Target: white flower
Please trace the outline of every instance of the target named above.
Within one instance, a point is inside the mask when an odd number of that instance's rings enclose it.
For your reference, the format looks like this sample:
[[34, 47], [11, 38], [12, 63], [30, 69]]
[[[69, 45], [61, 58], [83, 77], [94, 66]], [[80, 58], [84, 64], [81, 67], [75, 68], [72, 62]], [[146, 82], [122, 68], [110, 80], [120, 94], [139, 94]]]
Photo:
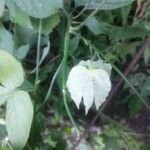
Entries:
[[83, 98], [83, 102], [85, 106], [85, 110], [86, 114], [87, 114], [90, 107], [91, 107], [94, 101], [95, 106], [98, 111], [99, 106], [105, 101], [111, 88], [111, 83], [110, 79], [111, 69], [112, 69], [111, 65], [104, 62], [102, 60], [94, 61], [86, 60], [88, 61], [82, 61], [76, 66], [72, 68], [67, 81], [67, 88], [71, 95], [71, 97], [79, 109], [79, 106]]

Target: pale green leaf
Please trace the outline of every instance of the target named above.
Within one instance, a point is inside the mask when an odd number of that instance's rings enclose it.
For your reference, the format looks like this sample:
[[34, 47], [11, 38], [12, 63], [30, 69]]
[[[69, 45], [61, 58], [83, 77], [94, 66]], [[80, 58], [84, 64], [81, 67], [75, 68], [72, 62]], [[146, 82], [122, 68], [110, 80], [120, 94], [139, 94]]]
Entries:
[[14, 0], [6, 0], [6, 4], [10, 12], [10, 20], [14, 23], [21, 25], [19, 26], [24, 26], [32, 29], [32, 25], [30, 19], [30, 17], [24, 12], [19, 9], [21, 8], [18, 8], [14, 2]]
[[0, 86], [0, 106], [4, 104], [7, 100], [9, 96], [10, 90], [7, 89], [7, 88]]
[[11, 33], [4, 28], [5, 27], [0, 26], [0, 49], [2, 49], [10, 53], [11, 54], [13, 54], [14, 43]]
[[0, 50], [0, 83], [4, 86], [9, 89], [15, 89], [15, 88], [20, 86], [23, 83], [24, 79], [24, 73], [22, 67], [18, 61], [12, 56], [8, 53], [2, 50]]
[[5, 0], [1, 0], [0, 3], [0, 18], [2, 16], [4, 11], [5, 5]]
[[104, 10], [109, 10], [114, 9], [125, 6], [129, 4], [135, 0], [75, 0], [75, 3], [77, 7], [80, 6], [87, 6], [87, 9], [95, 9], [99, 7], [99, 9]]
[[57, 12], [58, 12], [59, 8], [62, 8], [63, 6], [63, 1], [61, 0], [31, 0], [33, 1], [29, 0], [15, 0], [15, 1], [17, 5], [21, 10], [25, 12], [29, 15], [36, 18], [45, 18], [50, 16]]
[[23, 46], [19, 47], [19, 49], [15, 51], [15, 57], [20, 60], [24, 59], [29, 51], [29, 44], [25, 45], [21, 45]]
[[7, 103], [6, 116], [6, 128], [8, 133], [8, 137], [11, 143], [15, 149], [23, 149], [28, 139], [31, 127], [31, 125], [33, 117], [33, 107], [29, 94], [23, 91], [15, 91], [12, 96], [8, 101]]

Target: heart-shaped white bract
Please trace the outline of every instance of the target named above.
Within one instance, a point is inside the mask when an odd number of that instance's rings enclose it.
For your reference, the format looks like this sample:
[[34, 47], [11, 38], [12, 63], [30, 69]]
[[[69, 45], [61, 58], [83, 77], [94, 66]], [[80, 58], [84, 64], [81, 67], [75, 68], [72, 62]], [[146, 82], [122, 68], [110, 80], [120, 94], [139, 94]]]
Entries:
[[88, 60], [86, 61], [82, 61], [76, 66], [72, 68], [69, 74], [67, 82], [67, 88], [71, 95], [71, 97], [79, 109], [79, 106], [83, 98], [83, 102], [85, 106], [85, 111], [87, 115], [88, 112], [94, 101], [97, 111], [100, 106], [106, 99], [111, 89], [111, 83], [110, 79], [111, 69], [112, 69], [111, 65], [102, 61], [103, 60], [93, 61]]
[[33, 106], [29, 95], [27, 92], [16, 89], [23, 83], [24, 79], [24, 74], [23, 69], [21, 65], [15, 58], [5, 51], [1, 50], [0, 51], [0, 85], [1, 83], [0, 90], [0, 106], [6, 102], [7, 100], [6, 115], [6, 128], [8, 133], [8, 137], [12, 145], [15, 149], [23, 149], [26, 143], [29, 136], [32, 121], [33, 115]]

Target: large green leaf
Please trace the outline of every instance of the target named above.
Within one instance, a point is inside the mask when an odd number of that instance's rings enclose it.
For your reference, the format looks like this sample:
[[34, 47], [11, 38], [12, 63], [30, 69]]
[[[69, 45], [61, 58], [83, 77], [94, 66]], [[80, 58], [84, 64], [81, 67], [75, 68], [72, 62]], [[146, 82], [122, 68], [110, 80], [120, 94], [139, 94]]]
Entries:
[[8, 53], [2, 50], [0, 50], [0, 83], [4, 86], [9, 89], [15, 89], [15, 88], [20, 86], [23, 83], [24, 79], [24, 73], [22, 67], [16, 59]]
[[62, 8], [63, 6], [63, 0], [15, 0], [16, 3], [21, 10], [25, 12], [29, 15], [36, 18], [45, 18], [52, 15], [53, 14], [57, 12], [58, 12], [59, 8]]
[[10, 53], [11, 54], [13, 54], [14, 43], [11, 33], [4, 28], [5, 27], [0, 26], [0, 49], [2, 49]]
[[104, 10], [108, 10], [115, 9], [121, 7], [122, 7], [129, 4], [135, 0], [75, 0], [75, 3], [77, 7], [80, 6], [87, 6], [87, 9], [95, 9], [99, 7], [99, 9]]
[[29, 15], [24, 12], [20, 10], [21, 9], [17, 7], [14, 1], [15, 0], [6, 0], [6, 5], [8, 8], [10, 12], [10, 20], [14, 23], [16, 23], [22, 26], [29, 27], [27, 28], [32, 28], [32, 26]]
[[2, 16], [4, 11], [5, 5], [5, 0], [1, 0], [0, 3], [0, 18]]
[[23, 91], [15, 91], [12, 96], [11, 99], [9, 99], [7, 103], [6, 118], [6, 127], [8, 134], [9, 140], [10, 138], [11, 143], [15, 149], [22, 149], [25, 145], [29, 136], [31, 125], [33, 117], [33, 107], [29, 94]]

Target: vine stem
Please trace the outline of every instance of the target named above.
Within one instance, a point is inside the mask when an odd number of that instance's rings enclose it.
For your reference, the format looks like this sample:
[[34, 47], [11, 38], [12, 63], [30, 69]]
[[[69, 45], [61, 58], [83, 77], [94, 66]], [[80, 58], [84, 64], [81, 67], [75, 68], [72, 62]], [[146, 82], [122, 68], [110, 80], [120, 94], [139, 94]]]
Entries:
[[37, 46], [36, 59], [36, 72], [35, 79], [35, 83], [34, 87], [35, 85], [34, 99], [34, 113], [36, 110], [36, 101], [35, 98], [36, 100], [35, 96], [36, 98], [37, 87], [39, 76], [39, 69], [40, 57], [40, 53], [41, 39], [42, 24], [42, 19], [40, 19], [39, 22], [38, 38]]
[[36, 63], [36, 69], [37, 67], [36, 72], [36, 81], [35, 79], [36, 82], [35, 83], [36, 85], [39, 77], [39, 70], [40, 56], [40, 49], [41, 41], [41, 37], [42, 23], [42, 19], [40, 19], [39, 24], [39, 30], [38, 37], [37, 50]]
[[63, 100], [64, 102], [65, 108], [70, 119], [73, 125], [77, 131], [78, 135], [79, 134], [79, 130], [80, 131], [76, 124], [70, 111], [69, 108], [67, 101], [67, 95], [66, 88], [66, 84], [67, 68], [67, 62], [69, 49], [70, 37], [70, 33], [71, 32], [67, 31], [65, 36], [64, 45], [64, 52], [63, 63], [63, 67], [62, 65], [63, 69], [63, 72], [62, 85]]
[[74, 30], [78, 30], [82, 28], [86, 20], [95, 15], [96, 15], [100, 8], [102, 7], [106, 0], [103, 0], [93, 12], [82, 22], [80, 23], [81, 24], [75, 27], [74, 26]]
[[46, 103], [47, 102], [49, 97], [50, 97], [54, 83], [58, 74], [59, 74], [61, 68], [63, 63], [63, 61], [61, 61], [61, 62], [55, 73], [52, 78], [51, 83], [50, 83], [48, 91], [45, 98], [43, 102], [36, 112], [37, 115], [39, 113], [37, 112], [41, 112], [40, 111]]

